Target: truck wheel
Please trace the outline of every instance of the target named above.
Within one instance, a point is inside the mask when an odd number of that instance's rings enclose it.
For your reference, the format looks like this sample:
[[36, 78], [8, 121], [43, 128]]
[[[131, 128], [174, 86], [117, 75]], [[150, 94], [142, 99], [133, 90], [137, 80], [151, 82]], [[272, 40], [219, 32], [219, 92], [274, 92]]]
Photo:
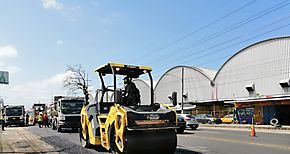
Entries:
[[185, 128], [177, 128], [176, 131], [178, 134], [184, 133]]

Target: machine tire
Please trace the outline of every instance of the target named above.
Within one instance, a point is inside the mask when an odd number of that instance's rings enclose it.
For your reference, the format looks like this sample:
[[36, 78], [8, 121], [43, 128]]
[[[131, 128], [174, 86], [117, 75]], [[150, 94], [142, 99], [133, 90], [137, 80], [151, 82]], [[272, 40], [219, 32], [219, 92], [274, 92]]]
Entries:
[[84, 148], [89, 148], [90, 146], [89, 139], [89, 135], [87, 131], [86, 134], [86, 139], [83, 138], [82, 129], [83, 128], [80, 128], [80, 132], [79, 135], [80, 133], [80, 138], [81, 146]]
[[270, 123], [272, 126], [276, 126], [279, 122], [280, 121], [276, 118], [272, 118], [270, 121]]
[[110, 127], [109, 132], [109, 138], [110, 148], [110, 152], [113, 154], [125, 154], [120, 151], [115, 143], [115, 130], [113, 126], [114, 126], [114, 124]]

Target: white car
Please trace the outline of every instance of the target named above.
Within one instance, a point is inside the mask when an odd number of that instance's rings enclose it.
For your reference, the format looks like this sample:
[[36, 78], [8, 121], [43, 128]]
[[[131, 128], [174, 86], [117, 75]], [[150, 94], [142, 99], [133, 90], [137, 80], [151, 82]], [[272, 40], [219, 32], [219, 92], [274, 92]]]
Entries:
[[186, 126], [192, 129], [192, 130], [196, 130], [197, 129], [199, 125], [196, 119], [192, 115], [188, 114], [178, 114], [178, 115], [183, 117], [186, 123]]

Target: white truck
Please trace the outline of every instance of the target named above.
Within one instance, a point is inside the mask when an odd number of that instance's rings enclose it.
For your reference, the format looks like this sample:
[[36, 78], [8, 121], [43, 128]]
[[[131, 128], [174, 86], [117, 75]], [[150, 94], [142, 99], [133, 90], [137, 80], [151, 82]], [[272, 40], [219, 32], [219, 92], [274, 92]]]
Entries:
[[84, 98], [82, 97], [77, 97], [59, 96], [54, 96], [53, 101], [54, 99], [53, 104], [52, 111], [50, 112], [50, 116], [52, 120], [51, 125], [52, 123], [52, 129], [57, 131], [60, 132], [64, 129], [69, 128], [74, 130], [80, 128], [80, 113], [84, 103]]
[[5, 125], [15, 125], [24, 126], [25, 124], [25, 110], [24, 105], [7, 105], [7, 107], [6, 105], [4, 109], [5, 115]]

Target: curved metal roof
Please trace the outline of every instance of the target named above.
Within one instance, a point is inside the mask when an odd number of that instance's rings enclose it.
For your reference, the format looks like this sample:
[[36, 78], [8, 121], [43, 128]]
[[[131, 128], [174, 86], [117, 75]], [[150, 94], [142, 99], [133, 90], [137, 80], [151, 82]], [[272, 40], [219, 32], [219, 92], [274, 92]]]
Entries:
[[210, 81], [214, 81], [212, 80], [216, 73], [215, 73], [216, 71], [208, 69], [196, 67], [190, 66], [178, 65], [180, 66], [177, 66], [173, 67], [168, 70], [161, 76], [157, 82], [155, 88], [154, 86], [154, 91], [158, 85], [160, 81], [166, 74], [167, 73], [177, 68], [181, 68], [183, 67], [191, 69], [198, 72], [204, 76]]
[[260, 41], [257, 42], [244, 48], [240, 50], [228, 59], [220, 68], [216, 73], [213, 79], [213, 81], [215, 81], [217, 76], [219, 75], [219, 73], [228, 62], [234, 58], [239, 54], [254, 46], [262, 43], [267, 43], [265, 42], [281, 39], [287, 39], [285, 38], [289, 39], [290, 37], [290, 36], [280, 36], [282, 37], [277, 37], [264, 40]]

